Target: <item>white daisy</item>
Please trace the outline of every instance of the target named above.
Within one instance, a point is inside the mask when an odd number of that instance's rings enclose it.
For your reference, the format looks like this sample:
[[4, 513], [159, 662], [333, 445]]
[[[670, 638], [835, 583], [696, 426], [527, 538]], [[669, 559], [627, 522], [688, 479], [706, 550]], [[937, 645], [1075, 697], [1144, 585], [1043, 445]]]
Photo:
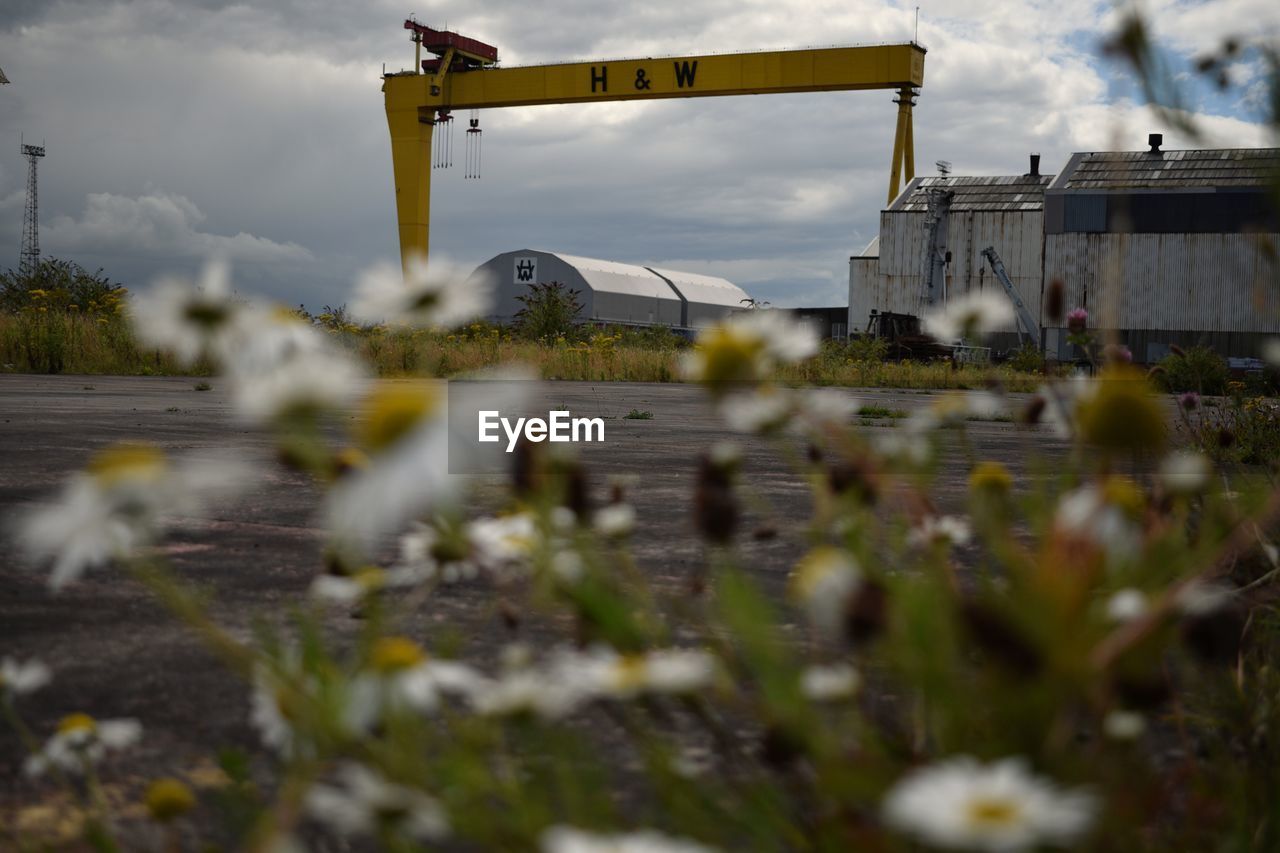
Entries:
[[182, 365], [190, 365], [204, 354], [219, 358], [226, 353], [225, 338], [245, 303], [234, 300], [230, 291], [228, 265], [224, 262], [211, 262], [205, 265], [199, 285], [177, 277], [161, 279], [148, 292], [132, 295], [129, 302], [129, 312], [135, 332], [143, 345], [169, 351]]
[[170, 460], [160, 449], [148, 444], [116, 444], [95, 454], [85, 471], [70, 478], [56, 504], [28, 512], [19, 527], [18, 539], [29, 556], [36, 561], [53, 561], [49, 586], [57, 590], [81, 576], [85, 570], [134, 555], [138, 548], [153, 541], [166, 522], [176, 517], [200, 515], [209, 504], [237, 493], [251, 478], [249, 465], [232, 456]]
[[1013, 322], [1015, 318], [1014, 309], [1007, 298], [992, 291], [981, 290], [970, 292], [947, 302], [944, 306], [927, 312], [922, 319], [925, 332], [940, 341], [948, 343], [962, 339], [974, 340], [1001, 329]]
[[471, 558], [479, 568], [492, 572], [507, 571], [525, 566], [541, 540], [535, 516], [527, 511], [496, 517], [475, 519], [467, 525], [466, 535], [472, 549]]
[[490, 716], [519, 716], [532, 715], [548, 720], [561, 719], [574, 711], [591, 697], [580, 677], [564, 678], [564, 673], [533, 666], [513, 669], [492, 680], [480, 682], [469, 698], [477, 713]]
[[285, 756], [293, 756], [299, 751], [300, 743], [297, 739], [293, 722], [298, 717], [296, 705], [306, 699], [295, 694], [278, 674], [264, 666], [260, 666], [254, 671], [250, 701], [250, 720], [264, 744]]
[[1219, 610], [1231, 602], [1236, 595], [1233, 589], [1219, 582], [1208, 582], [1196, 580], [1186, 585], [1178, 593], [1175, 601], [1178, 610], [1186, 616], [1197, 617], [1209, 615]]
[[138, 720], [128, 719], [96, 720], [87, 714], [78, 713], [62, 718], [56, 731], [46, 742], [40, 751], [28, 757], [24, 765], [25, 772], [31, 776], [40, 776], [52, 767], [79, 774], [103, 758], [107, 750], [120, 750], [132, 745], [140, 739], [142, 728]]
[[340, 478], [326, 497], [327, 525], [339, 542], [368, 550], [384, 535], [398, 529], [440, 503], [449, 501], [458, 493], [462, 478], [449, 474], [449, 435], [443, 400], [434, 388], [418, 383], [387, 383], [377, 386], [364, 403], [361, 444], [369, 457], [369, 464]]
[[717, 407], [727, 426], [734, 431], [748, 433], [767, 433], [779, 429], [789, 421], [793, 413], [793, 395], [785, 389], [769, 386], [753, 390], [730, 393], [720, 400]]
[[554, 576], [565, 583], [572, 585], [580, 582], [585, 575], [587, 570], [586, 562], [578, 552], [568, 548], [556, 550], [550, 561], [550, 569]]
[[848, 604], [861, 585], [863, 573], [854, 558], [845, 551], [831, 546], [820, 546], [809, 552], [796, 566], [789, 581], [790, 596], [805, 609], [812, 624], [828, 636], [837, 637], [841, 634]]
[[1057, 437], [1067, 439], [1073, 437], [1077, 417], [1076, 413], [1081, 403], [1086, 402], [1095, 395], [1098, 387], [1097, 381], [1084, 374], [1074, 374], [1065, 381], [1055, 383], [1051, 386], [1042, 386], [1036, 394], [1046, 402], [1040, 420], [1049, 427]]
[[412, 712], [429, 712], [437, 709], [444, 694], [469, 696], [481, 686], [482, 677], [470, 667], [459, 662], [433, 659], [416, 643], [408, 638], [391, 636], [382, 638], [375, 643], [371, 651], [367, 669], [351, 680], [343, 720], [353, 731], [368, 731], [388, 714]]
[[598, 533], [606, 538], [614, 539], [628, 536], [634, 530], [636, 519], [636, 511], [632, 505], [623, 503], [614, 503], [603, 507], [594, 514], [593, 521], [593, 526]]
[[1069, 845], [1087, 832], [1096, 817], [1097, 803], [1093, 795], [1079, 790], [1062, 791], [1051, 783], [1032, 775], [1020, 759], [1005, 759], [986, 766], [967, 756], [953, 758], [910, 772], [889, 791], [883, 803], [883, 817], [890, 826], [936, 847], [1003, 852], [1030, 849], [1044, 844]]
[[245, 319], [236, 326], [234, 350], [225, 358], [226, 370], [231, 383], [233, 401], [242, 418], [254, 423], [263, 423], [290, 412], [340, 409], [356, 398], [366, 387], [368, 377], [354, 359], [335, 346], [331, 338], [287, 313], [264, 309], [245, 312]]
[[685, 839], [672, 838], [652, 830], [641, 830], [629, 833], [608, 835], [589, 832], [568, 826], [556, 825], [544, 831], [540, 840], [541, 850], [545, 853], [713, 853], [714, 849]]
[[1133, 588], [1126, 588], [1117, 591], [1108, 598], [1105, 609], [1108, 620], [1115, 623], [1121, 623], [1130, 621], [1143, 615], [1148, 610], [1148, 603], [1146, 595], [1140, 590]]
[[907, 428], [875, 435], [873, 441], [874, 448], [881, 456], [911, 465], [925, 465], [932, 456], [933, 447], [927, 435], [909, 428], [909, 424]]
[[473, 558], [474, 548], [468, 537], [468, 529], [464, 527], [460, 530], [446, 530], [439, 527], [449, 523], [443, 519], [439, 519], [431, 524], [413, 522], [410, 531], [399, 538], [399, 562], [394, 570], [416, 573], [426, 579], [435, 579], [444, 584], [453, 584], [474, 579], [480, 576], [480, 568]]
[[306, 809], [312, 817], [345, 836], [372, 835], [388, 832], [423, 841], [437, 841], [449, 836], [450, 825], [445, 811], [436, 800], [420, 790], [391, 782], [377, 772], [359, 764], [349, 762], [342, 765], [337, 772], [341, 784], [336, 786], [317, 784], [310, 789], [305, 800]]
[[835, 701], [848, 698], [856, 692], [861, 682], [858, 672], [851, 665], [838, 663], [829, 665], [814, 665], [807, 667], [802, 671], [800, 679], [801, 692], [809, 699], [820, 702]]
[[833, 427], [838, 428], [848, 426], [855, 417], [861, 407], [861, 403], [841, 390], [833, 388], [804, 389], [799, 393], [796, 408], [796, 415], [805, 426], [812, 430], [821, 430]]
[[814, 327], [788, 312], [777, 310], [755, 310], [732, 315], [727, 321], [729, 325], [744, 334], [759, 337], [768, 355], [779, 363], [797, 363], [815, 355], [820, 348], [818, 335]]
[[1123, 710], [1113, 710], [1106, 715], [1103, 721], [1103, 732], [1109, 737], [1115, 740], [1133, 740], [1141, 736], [1146, 729], [1146, 719], [1141, 713]]
[[318, 577], [313, 581], [309, 591], [314, 598], [342, 604], [352, 604], [368, 596], [385, 590], [415, 587], [432, 579], [434, 573], [423, 564], [384, 569], [372, 566], [361, 569], [350, 575], [337, 575], [325, 574]]
[[1212, 472], [1212, 466], [1207, 457], [1202, 454], [1188, 451], [1177, 451], [1167, 456], [1161, 463], [1159, 470], [1159, 479], [1169, 493], [1180, 495], [1194, 495], [1207, 489]]
[[912, 547], [922, 547], [936, 543], [944, 543], [955, 548], [968, 544], [972, 537], [972, 530], [968, 521], [960, 516], [947, 516], [927, 516], [915, 527], [910, 530], [907, 537], [907, 544]]
[[814, 329], [786, 312], [773, 310], [755, 310], [736, 314], [723, 322], [707, 328], [699, 334], [696, 347], [683, 361], [684, 374], [690, 379], [710, 383], [754, 382], [769, 378], [777, 365], [801, 362], [819, 351], [819, 339]]
[[0, 694], [11, 696], [23, 695], [36, 691], [50, 682], [52, 678], [51, 670], [44, 664], [37, 660], [22, 662], [7, 656], [0, 660]]
[[409, 258], [405, 269], [386, 263], [377, 264], [360, 275], [351, 306], [352, 316], [365, 323], [383, 323], [398, 326], [448, 329], [484, 315], [491, 305], [493, 284], [488, 278], [472, 276], [467, 278], [452, 270], [429, 270], [426, 258], [421, 255]]
[[607, 647], [599, 647], [577, 656], [560, 658], [558, 665], [563, 671], [580, 673], [595, 695], [614, 698], [631, 698], [643, 693], [666, 694], [688, 694], [710, 687], [715, 681], [718, 671], [715, 657], [705, 651], [690, 649], [671, 649], [653, 650], [640, 654], [622, 655]]
[[1055, 516], [1055, 527], [1061, 533], [1087, 540], [1103, 550], [1111, 561], [1116, 562], [1131, 559], [1141, 551], [1143, 535], [1137, 519], [1141, 496], [1135, 489], [1117, 480], [1104, 485], [1088, 484], [1065, 495], [1059, 503]]

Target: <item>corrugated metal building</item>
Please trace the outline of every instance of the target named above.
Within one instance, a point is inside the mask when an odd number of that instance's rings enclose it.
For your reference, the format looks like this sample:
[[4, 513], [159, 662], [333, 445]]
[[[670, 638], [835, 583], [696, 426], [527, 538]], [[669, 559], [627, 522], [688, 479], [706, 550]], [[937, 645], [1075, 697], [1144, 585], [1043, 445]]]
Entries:
[[525, 249], [500, 254], [479, 266], [472, 276], [489, 275], [496, 284], [495, 308], [488, 319], [509, 323], [523, 306], [516, 297], [528, 294], [530, 284], [558, 282], [578, 292], [583, 308], [580, 318], [587, 322], [642, 326], [663, 325], [675, 328], [692, 329], [711, 323], [745, 307], [746, 293], [726, 279], [685, 272], [626, 264], [559, 253]]
[[[1280, 173], [1280, 149], [1232, 149], [1161, 151], [1155, 134], [1149, 151], [1075, 153], [1055, 178], [1030, 174], [1018, 177], [931, 177], [914, 179], [881, 215], [880, 234], [864, 251], [850, 258], [850, 330], [864, 330], [870, 310], [923, 314], [929, 257], [940, 257], [947, 294], [954, 296], [973, 289], [1000, 288], [980, 254], [988, 244], [999, 253], [1020, 296], [1042, 327], [1041, 343], [1048, 355], [1066, 359], [1075, 356], [1059, 323], [1050, 328], [1041, 310], [1044, 284], [1060, 279], [1066, 287], [1066, 308], [1086, 307], [1094, 328], [1114, 331], [1139, 361], [1153, 362], [1167, 354], [1170, 343], [1210, 345], [1223, 356], [1257, 356], [1262, 338], [1280, 333], [1280, 221], [1274, 199]], [[949, 207], [939, 218], [937, 198], [949, 192]], [[996, 347], [1013, 346], [1015, 335], [997, 335]]]
[[[1170, 344], [1211, 346], [1223, 356], [1257, 357], [1261, 340], [1280, 331], [1280, 218], [1271, 195], [1280, 177], [1280, 149], [1159, 150], [1160, 140], [1153, 136], [1151, 150], [1138, 152], [1095, 152], [1074, 154], [1046, 192], [1044, 282], [1063, 281], [1069, 307], [1085, 307], [1098, 327], [1116, 330], [1138, 361], [1153, 362], [1167, 354]], [[1044, 332], [1047, 352], [1068, 358], [1065, 330], [1052, 327]]]
[[[850, 258], [849, 330], [865, 330], [871, 310], [921, 315], [925, 305], [926, 257], [931, 251], [929, 196], [948, 194], [936, 236], [936, 250], [941, 253], [946, 293], [952, 296], [993, 287], [1004, 293], [980, 254], [985, 247], [993, 246], [1004, 261], [1009, 276], [1030, 310], [1038, 315], [1041, 299], [1044, 192], [1052, 177], [1038, 175], [1038, 158], [1029, 174], [1017, 176], [947, 177], [915, 177], [880, 216], [880, 234], [860, 253]], [[1016, 328], [1011, 324], [1005, 334], [996, 342], [1002, 345], [1016, 340]]]

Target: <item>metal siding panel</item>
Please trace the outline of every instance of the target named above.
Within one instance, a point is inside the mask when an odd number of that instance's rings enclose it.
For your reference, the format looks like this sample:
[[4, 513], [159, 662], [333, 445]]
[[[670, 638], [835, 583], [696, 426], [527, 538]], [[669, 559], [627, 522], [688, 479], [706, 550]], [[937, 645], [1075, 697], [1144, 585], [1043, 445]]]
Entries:
[[[1050, 234], [1046, 241], [1045, 279], [1061, 278], [1066, 285], [1066, 308], [1088, 307], [1093, 327], [1187, 333], [1196, 341], [1197, 336], [1280, 332], [1280, 288], [1264, 254], [1257, 249], [1257, 237], [1248, 235], [1176, 234]], [[1269, 235], [1263, 239], [1280, 250], [1280, 237]]]

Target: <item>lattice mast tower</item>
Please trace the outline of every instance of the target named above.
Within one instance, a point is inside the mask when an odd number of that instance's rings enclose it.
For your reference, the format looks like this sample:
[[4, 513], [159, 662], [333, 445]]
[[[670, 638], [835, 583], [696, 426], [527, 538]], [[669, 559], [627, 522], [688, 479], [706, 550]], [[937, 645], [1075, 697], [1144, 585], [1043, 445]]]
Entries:
[[38, 183], [37, 179], [38, 159], [45, 157], [45, 147], [25, 144], [21, 144], [21, 151], [28, 161], [28, 173], [26, 199], [24, 211], [22, 239], [19, 266], [19, 273], [24, 276], [34, 273], [39, 264], [40, 252], [38, 230]]

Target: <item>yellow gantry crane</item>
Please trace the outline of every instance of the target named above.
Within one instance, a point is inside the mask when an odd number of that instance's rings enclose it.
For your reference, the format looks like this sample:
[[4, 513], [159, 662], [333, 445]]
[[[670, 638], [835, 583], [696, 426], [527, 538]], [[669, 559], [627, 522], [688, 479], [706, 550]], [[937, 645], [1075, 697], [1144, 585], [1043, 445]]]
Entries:
[[[415, 44], [415, 70], [383, 75], [383, 89], [390, 132], [402, 260], [429, 250], [430, 183], [433, 134], [438, 123], [450, 122], [454, 111], [550, 104], [848, 90], [896, 89], [898, 110], [888, 193], [890, 201], [898, 195], [901, 180], [915, 177], [912, 108], [923, 77], [925, 49], [916, 43], [674, 57], [613, 60], [498, 68], [497, 48], [450, 31], [435, 30], [410, 20], [404, 24]], [[424, 46], [434, 58], [420, 58]]]

